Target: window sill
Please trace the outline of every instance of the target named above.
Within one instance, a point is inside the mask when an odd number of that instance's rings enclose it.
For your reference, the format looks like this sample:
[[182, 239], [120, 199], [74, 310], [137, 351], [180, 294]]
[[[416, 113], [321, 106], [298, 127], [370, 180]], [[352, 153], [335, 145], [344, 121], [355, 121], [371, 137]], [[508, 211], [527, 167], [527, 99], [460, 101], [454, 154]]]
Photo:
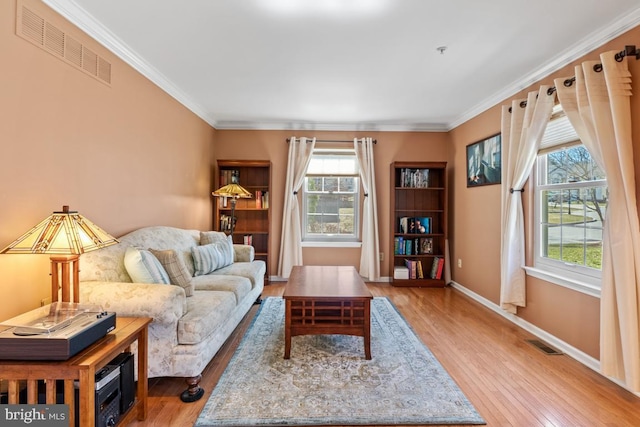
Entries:
[[576, 291], [598, 298], [601, 296], [601, 289], [591, 284], [572, 279], [547, 271], [534, 267], [524, 266], [527, 275]]
[[362, 246], [362, 242], [347, 242], [325, 241], [302, 241], [302, 247], [321, 247], [344, 248], [359, 248]]

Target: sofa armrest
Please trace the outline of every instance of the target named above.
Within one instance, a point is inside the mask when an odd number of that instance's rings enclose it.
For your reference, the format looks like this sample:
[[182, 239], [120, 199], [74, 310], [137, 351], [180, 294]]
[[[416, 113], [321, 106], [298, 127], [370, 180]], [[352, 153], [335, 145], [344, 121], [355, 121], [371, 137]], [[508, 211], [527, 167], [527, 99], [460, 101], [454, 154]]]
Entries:
[[254, 247], [250, 245], [238, 244], [234, 244], [234, 262], [250, 262], [254, 261], [255, 255], [255, 251]]
[[137, 283], [88, 281], [80, 283], [80, 302], [86, 304], [93, 304], [100, 305], [106, 311], [115, 312], [117, 316], [126, 317], [151, 317], [155, 323], [168, 324], [176, 323], [186, 312], [186, 298], [184, 289], [178, 286], [159, 284], [149, 284]]

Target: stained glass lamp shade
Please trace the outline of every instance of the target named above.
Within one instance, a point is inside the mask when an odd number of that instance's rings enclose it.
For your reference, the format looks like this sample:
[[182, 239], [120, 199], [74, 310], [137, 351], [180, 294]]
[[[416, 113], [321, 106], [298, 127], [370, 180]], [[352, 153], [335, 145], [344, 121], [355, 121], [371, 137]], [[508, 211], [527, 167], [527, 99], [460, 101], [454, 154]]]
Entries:
[[[52, 281], [52, 302], [56, 302], [58, 298], [58, 291], [62, 286], [62, 301], [70, 301], [70, 274], [73, 273], [73, 283], [74, 289], [73, 296], [74, 302], [79, 302], [79, 254], [95, 250], [118, 243], [118, 240], [90, 221], [75, 211], [70, 211], [68, 206], [63, 206], [63, 210], [55, 212], [5, 248], [0, 253], [5, 254], [51, 254], [52, 265], [51, 269]], [[62, 285], [59, 284], [62, 278]]]

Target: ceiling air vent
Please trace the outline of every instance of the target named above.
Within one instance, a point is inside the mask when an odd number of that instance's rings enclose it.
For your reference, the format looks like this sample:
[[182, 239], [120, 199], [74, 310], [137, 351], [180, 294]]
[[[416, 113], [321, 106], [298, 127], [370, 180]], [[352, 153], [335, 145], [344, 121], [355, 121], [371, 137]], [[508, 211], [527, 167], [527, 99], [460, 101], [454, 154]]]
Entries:
[[111, 85], [111, 63], [89, 48], [84, 44], [68, 35], [64, 30], [57, 27], [19, 1], [17, 9], [16, 22], [16, 31], [17, 35], [59, 58], [68, 64], [106, 84]]

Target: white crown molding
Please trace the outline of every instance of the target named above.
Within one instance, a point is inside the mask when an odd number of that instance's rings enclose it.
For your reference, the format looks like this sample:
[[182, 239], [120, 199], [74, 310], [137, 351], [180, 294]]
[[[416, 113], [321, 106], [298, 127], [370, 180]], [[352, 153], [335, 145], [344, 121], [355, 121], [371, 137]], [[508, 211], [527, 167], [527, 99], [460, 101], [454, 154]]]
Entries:
[[324, 123], [298, 122], [294, 123], [290, 122], [228, 121], [217, 121], [216, 129], [221, 130], [287, 130], [328, 131], [362, 131], [409, 132], [445, 132], [449, 130], [445, 124], [384, 124], [384, 125], [372, 123]]
[[470, 109], [448, 125], [448, 130], [453, 129], [492, 107], [501, 103], [515, 94], [548, 76], [561, 68], [585, 55], [640, 24], [640, 6], [638, 8], [591, 35], [558, 55], [546, 64], [503, 89], [481, 103]]
[[527, 75], [468, 110], [458, 118], [449, 123], [423, 123], [387, 124], [381, 125], [373, 124], [310, 123], [217, 121], [203, 107], [188, 96], [145, 60], [72, 0], [41, 0], [46, 4], [96, 40], [183, 105], [216, 129], [258, 130], [310, 130], [345, 131], [381, 131], [398, 132], [405, 131], [428, 132], [445, 132], [453, 129], [533, 84], [573, 61], [592, 51], [628, 30], [640, 24], [640, 7], [592, 35], [588, 38], [568, 49], [540, 68]]
[[203, 107], [188, 96], [161, 73], [92, 16], [79, 6], [72, 0], [41, 0], [54, 10], [104, 46], [121, 59], [143, 75], [199, 117], [212, 126], [216, 127], [215, 119], [209, 115]]

